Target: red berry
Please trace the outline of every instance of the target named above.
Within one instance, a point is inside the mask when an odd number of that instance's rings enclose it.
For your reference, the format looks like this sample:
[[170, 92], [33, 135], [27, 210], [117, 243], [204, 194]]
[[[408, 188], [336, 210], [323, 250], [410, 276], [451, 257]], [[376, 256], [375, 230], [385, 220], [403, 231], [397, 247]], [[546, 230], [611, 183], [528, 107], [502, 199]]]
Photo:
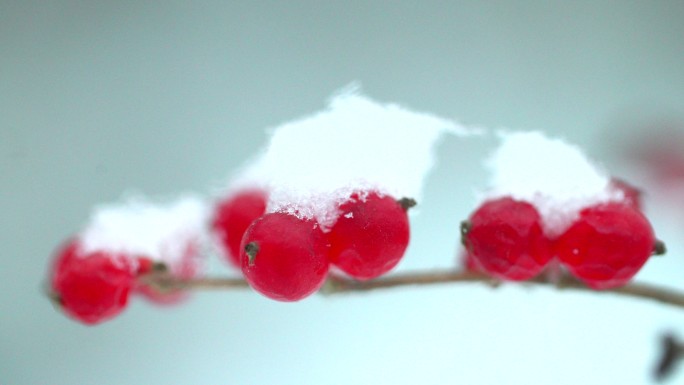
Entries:
[[330, 247], [329, 253], [331, 262], [353, 278], [364, 280], [375, 278], [387, 272], [397, 265], [404, 254], [409, 242], [410, 234], [409, 222], [406, 209], [416, 203], [411, 200], [405, 200], [410, 204], [406, 206], [390, 196], [382, 196], [375, 192], [370, 192], [364, 199], [356, 193], [339, 207], [340, 215], [328, 234], [328, 240]]
[[535, 207], [530, 203], [515, 200], [509, 197], [504, 197], [493, 200], [487, 201], [472, 214], [468, 222], [464, 222], [462, 232], [464, 244], [472, 256], [484, 271], [499, 279], [510, 280], [524, 280], [532, 278], [542, 271], [553, 256], [551, 243], [545, 235], [542, 226], [541, 218]]
[[136, 257], [137, 264], [136, 275], [141, 276], [139, 275], [144, 275], [152, 272], [155, 268], [155, 263], [151, 258], [145, 257], [138, 257], [137, 259]]
[[267, 195], [264, 191], [257, 189], [249, 189], [241, 191], [218, 203], [212, 226], [222, 245], [225, 256], [235, 267], [240, 267], [240, 256], [242, 252], [240, 248], [241, 241], [245, 231], [251, 224], [254, 221], [265, 213], [267, 201]]
[[612, 188], [616, 189], [622, 192], [624, 196], [624, 203], [629, 205], [638, 210], [642, 210], [642, 191], [625, 181], [621, 179], [616, 178], [612, 178], [610, 182]]
[[52, 288], [54, 297], [66, 314], [81, 322], [91, 325], [107, 320], [119, 314], [127, 304], [129, 292], [134, 282], [134, 273], [131, 262], [126, 256], [100, 251], [85, 254], [80, 251], [80, 244], [76, 241], [72, 241], [57, 252], [52, 274]]
[[329, 268], [329, 263], [325, 249], [324, 236], [315, 221], [301, 219], [285, 213], [269, 213], [256, 220], [246, 231], [242, 241], [241, 265], [244, 276], [252, 288], [270, 298], [281, 301], [297, 301], [306, 297], [318, 290], [324, 282]]
[[[161, 268], [165, 269], [167, 274], [182, 279], [193, 279], [198, 273], [198, 267], [197, 263], [198, 253], [195, 243], [189, 243], [180, 259], [174, 263], [153, 262], [151, 259], [142, 257], [138, 259], [139, 264], [138, 271], [138, 275], [151, 272], [156, 268]], [[161, 292], [147, 285], [140, 284], [135, 288], [136, 292], [140, 294], [149, 301], [155, 304], [164, 306], [177, 304], [188, 298], [188, 292], [179, 290], [167, 292]]]
[[588, 207], [581, 211], [579, 217], [573, 224], [557, 241], [557, 253], [559, 258], [573, 275], [595, 289], [608, 289], [626, 284], [640, 270], [654, 250], [656, 242], [654, 232], [649, 222], [643, 214], [629, 205], [622, 203], [607, 203]]

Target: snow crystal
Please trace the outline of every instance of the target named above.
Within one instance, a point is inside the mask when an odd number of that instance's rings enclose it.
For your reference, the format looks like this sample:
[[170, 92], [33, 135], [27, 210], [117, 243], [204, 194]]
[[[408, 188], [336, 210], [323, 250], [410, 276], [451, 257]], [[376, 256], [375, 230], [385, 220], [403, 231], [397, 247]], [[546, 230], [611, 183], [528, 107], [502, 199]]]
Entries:
[[547, 233], [552, 236], [562, 233], [577, 216], [581, 209], [593, 204], [624, 199], [623, 194], [618, 190], [611, 188], [610, 177], [588, 159], [581, 149], [560, 139], [551, 139], [538, 132], [498, 132], [501, 144], [485, 164], [492, 172], [490, 188], [480, 199], [484, 200], [504, 196], [511, 196], [515, 199], [524, 200], [535, 205], [544, 221]]
[[206, 234], [208, 210], [204, 202], [198, 198], [188, 196], [166, 204], [154, 204], [140, 197], [126, 199], [125, 203], [105, 205], [96, 208], [87, 227], [81, 234], [81, 248], [86, 253], [100, 250], [127, 254], [131, 256], [143, 256], [172, 265], [182, 259], [190, 247], [204, 241]]
[[435, 162], [434, 147], [444, 133], [466, 135], [472, 132], [450, 120], [439, 118], [429, 114], [413, 112], [394, 104], [381, 104], [359, 94], [357, 88], [339, 93], [331, 99], [327, 108], [320, 112], [292, 122], [286, 123], [271, 130], [270, 142], [257, 160], [251, 164], [240, 179], [239, 185], [258, 182], [267, 186], [270, 192], [268, 212], [283, 211], [309, 218], [315, 218], [325, 228], [333, 224], [337, 214], [337, 205], [348, 198], [353, 191], [373, 190], [396, 197], [409, 197], [420, 200], [424, 179]]

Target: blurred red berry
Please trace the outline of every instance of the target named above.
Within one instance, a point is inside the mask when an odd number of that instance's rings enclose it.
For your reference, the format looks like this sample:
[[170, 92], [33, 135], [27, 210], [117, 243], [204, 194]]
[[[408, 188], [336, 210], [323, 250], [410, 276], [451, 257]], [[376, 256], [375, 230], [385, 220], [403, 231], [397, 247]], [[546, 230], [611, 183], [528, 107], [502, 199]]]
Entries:
[[136, 257], [137, 264], [136, 275], [140, 276], [141, 275], [147, 274], [153, 272], [153, 271], [155, 267], [155, 263], [151, 258], [145, 257], [138, 257], [137, 259]]
[[134, 271], [132, 262], [125, 256], [102, 251], [87, 253], [81, 253], [78, 241], [72, 240], [57, 252], [51, 274], [52, 296], [66, 314], [83, 323], [91, 325], [108, 320], [122, 312], [127, 304], [129, 293], [134, 283]]
[[[195, 243], [189, 242], [186, 246], [179, 260], [171, 262], [154, 261], [148, 258], [139, 258], [138, 276], [144, 273], [149, 273], [156, 269], [163, 269], [165, 273], [176, 278], [188, 280], [194, 278], [198, 275], [198, 251]], [[177, 304], [188, 298], [190, 292], [180, 290], [165, 292], [161, 292], [145, 284], [138, 284], [135, 288], [135, 292], [142, 295], [145, 299], [155, 304], [164, 306]]]
[[642, 191], [634, 186], [623, 180], [618, 178], [613, 178], [609, 181], [612, 188], [622, 192], [624, 199], [624, 203], [629, 205], [638, 210], [643, 210], [642, 195]]
[[249, 189], [240, 191], [221, 201], [217, 204], [212, 225], [213, 230], [220, 240], [226, 259], [236, 267], [240, 267], [240, 256], [242, 252], [240, 249], [241, 240], [246, 230], [254, 221], [265, 213], [267, 202], [267, 195], [263, 190], [257, 189]]
[[355, 193], [339, 207], [340, 216], [327, 235], [330, 248], [330, 259], [333, 264], [355, 279], [364, 280], [372, 279], [386, 273], [398, 264], [404, 254], [409, 243], [410, 231], [407, 209], [416, 203], [411, 200], [399, 201], [390, 196], [382, 196], [375, 192], [369, 192], [364, 199]]
[[509, 197], [505, 197], [485, 202], [471, 215], [468, 221], [464, 222], [462, 231], [463, 243], [482, 270], [497, 278], [505, 280], [524, 280], [532, 278], [542, 271], [553, 256], [552, 245], [544, 233], [541, 218], [535, 207], [530, 203], [515, 200]]
[[286, 213], [269, 213], [256, 220], [245, 232], [241, 247], [242, 251], [240, 260], [243, 273], [250, 286], [267, 297], [281, 301], [298, 301], [312, 294], [321, 287], [327, 276], [329, 265], [324, 237], [316, 222], [302, 219]]
[[607, 289], [624, 285], [638, 272], [652, 254], [656, 243], [654, 232], [647, 218], [639, 211], [628, 204], [618, 203], [609, 203], [590, 206], [581, 211], [579, 217], [569, 229], [558, 238], [556, 248], [558, 256], [572, 274], [594, 289]]
[[625, 155], [632, 161], [640, 163], [655, 181], [658, 188], [667, 190], [676, 186], [680, 186], [684, 180], [684, 153], [681, 149], [684, 145], [684, 131], [681, 122], [668, 122], [664, 124], [660, 123], [645, 127], [642, 131], [647, 134], [632, 138], [632, 142]]

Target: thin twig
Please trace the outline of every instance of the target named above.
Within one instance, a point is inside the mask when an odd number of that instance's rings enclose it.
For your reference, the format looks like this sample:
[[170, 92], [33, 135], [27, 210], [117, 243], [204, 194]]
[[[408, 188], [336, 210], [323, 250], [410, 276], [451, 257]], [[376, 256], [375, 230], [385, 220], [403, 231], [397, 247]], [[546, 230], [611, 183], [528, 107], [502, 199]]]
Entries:
[[[455, 283], [480, 283], [492, 286], [497, 286], [501, 283], [488, 276], [473, 272], [445, 270], [439, 271], [408, 273], [399, 274], [367, 281], [360, 281], [334, 276], [330, 276], [321, 290], [322, 295], [335, 295], [352, 292], [362, 292], [406, 286], [416, 286]], [[610, 293], [628, 297], [651, 300], [679, 308], [684, 309], [684, 294], [675, 290], [642, 283], [634, 283], [621, 287], [608, 290], [597, 291], [587, 287], [580, 281], [566, 274], [562, 276], [555, 282], [550, 282], [546, 277], [542, 276], [520, 283], [524, 285], [544, 285], [563, 290], [567, 289], [589, 291], [600, 294]], [[140, 278], [141, 282], [164, 292], [182, 290], [213, 290], [240, 289], [247, 288], [248, 284], [242, 278], [201, 278], [189, 280], [178, 279], [166, 273], [152, 273]]]
[[233, 278], [227, 277], [223, 278], [213, 277], [207, 277], [188, 280], [177, 278], [165, 273], [150, 273], [139, 278], [140, 283], [147, 285], [161, 292], [185, 291], [190, 290], [219, 290], [242, 289], [250, 287], [245, 280], [241, 278]]

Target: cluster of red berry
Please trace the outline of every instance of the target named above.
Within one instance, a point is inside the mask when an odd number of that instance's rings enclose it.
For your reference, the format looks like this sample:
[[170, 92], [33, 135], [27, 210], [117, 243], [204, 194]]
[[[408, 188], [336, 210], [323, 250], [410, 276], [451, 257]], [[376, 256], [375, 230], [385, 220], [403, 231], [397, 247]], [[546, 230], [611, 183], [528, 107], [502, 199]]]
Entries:
[[659, 251], [660, 243], [656, 240], [652, 226], [641, 211], [639, 191], [622, 181], [614, 180], [611, 186], [622, 191], [623, 200], [589, 205], [580, 211], [578, 217], [560, 236], [550, 237], [545, 234], [542, 218], [533, 204], [508, 197], [502, 197], [484, 202], [462, 225], [462, 242], [466, 249], [466, 267], [471, 270], [483, 272], [499, 279], [520, 281], [530, 279], [542, 272], [555, 257], [570, 273], [593, 289], [608, 289], [624, 285], [638, 272], [652, 254]]
[[[286, 212], [267, 212], [268, 193], [261, 189], [243, 189], [232, 194], [215, 205], [210, 227], [218, 240], [228, 261], [240, 269], [250, 286], [267, 297], [281, 301], [296, 301], [311, 295], [323, 285], [331, 267], [357, 280], [368, 280], [381, 276], [398, 264], [408, 245], [410, 232], [407, 210], [416, 203], [411, 199], [396, 199], [373, 190], [355, 191], [337, 206], [335, 221], [325, 230], [316, 220]], [[466, 267], [499, 279], [520, 281], [534, 278], [556, 259], [572, 274], [593, 289], [607, 289], [626, 284], [660, 246], [648, 219], [642, 214], [639, 191], [623, 182], [613, 181], [612, 188], [620, 190], [622, 199], [588, 205], [581, 210], [574, 221], [558, 236], [548, 236], [544, 226], [544, 220], [533, 203], [506, 196], [484, 202], [462, 225], [462, 242], [467, 252]], [[86, 324], [95, 324], [114, 317], [124, 309], [132, 292], [160, 304], [178, 303], [184, 295], [182, 291], [162, 292], [149, 285], [145, 277], [163, 271], [176, 278], [189, 279], [197, 276], [198, 245], [190, 241], [182, 254], [172, 265], [164, 264], [147, 257], [128, 253], [86, 249], [81, 239], [75, 237], [59, 250], [52, 267], [50, 284], [53, 299], [70, 316]]]
[[371, 191], [353, 193], [347, 200], [338, 206], [338, 217], [329, 231], [323, 231], [317, 221], [282, 212], [265, 213], [267, 194], [260, 190], [246, 190], [236, 194], [219, 204], [212, 227], [219, 236], [230, 262], [241, 269], [248, 283], [257, 291], [270, 298], [282, 301], [296, 301], [311, 295], [323, 285], [331, 264], [355, 279], [364, 280], [376, 278], [396, 266], [406, 250], [409, 240], [409, 224], [406, 210], [414, 204], [410, 199], [397, 200], [390, 196]]
[[178, 303], [185, 297], [185, 293], [178, 291], [167, 293], [162, 293], [150, 287], [138, 278], [157, 270], [170, 270], [173, 275], [185, 279], [193, 278], [197, 273], [197, 266], [194, 260], [197, 256], [195, 245], [189, 244], [183, 256], [176, 264], [169, 266], [143, 256], [134, 256], [121, 252], [112, 252], [105, 250], [85, 251], [80, 239], [74, 238], [61, 247], [55, 255], [51, 271], [50, 295], [54, 302], [68, 315], [86, 324], [96, 324], [109, 319], [121, 313], [127, 305], [130, 293], [135, 293], [156, 304], [165, 305]]
[[[323, 231], [317, 221], [282, 212], [266, 213], [267, 193], [257, 189], [248, 189], [236, 193], [216, 205], [211, 228], [218, 237], [229, 261], [241, 269], [246, 280], [255, 290], [270, 298], [282, 301], [295, 301], [305, 298], [320, 288], [325, 281], [331, 264], [355, 279], [364, 280], [375, 278], [387, 272], [397, 264], [406, 250], [409, 240], [409, 224], [406, 210], [415, 203], [409, 199], [398, 200], [374, 191], [356, 192], [338, 207], [339, 216], [329, 231]], [[106, 250], [86, 251], [80, 239], [75, 237], [56, 253], [51, 272], [51, 296], [63, 311], [73, 318], [87, 324], [95, 324], [109, 319], [121, 313], [126, 306], [131, 293], [139, 294], [158, 304], [178, 303], [184, 295], [181, 291], [162, 293], [145, 283], [144, 276], [163, 270], [180, 279], [191, 279], [198, 273], [194, 259], [198, 254], [196, 245], [189, 244], [182, 258], [172, 266], [154, 261], [150, 258]]]

